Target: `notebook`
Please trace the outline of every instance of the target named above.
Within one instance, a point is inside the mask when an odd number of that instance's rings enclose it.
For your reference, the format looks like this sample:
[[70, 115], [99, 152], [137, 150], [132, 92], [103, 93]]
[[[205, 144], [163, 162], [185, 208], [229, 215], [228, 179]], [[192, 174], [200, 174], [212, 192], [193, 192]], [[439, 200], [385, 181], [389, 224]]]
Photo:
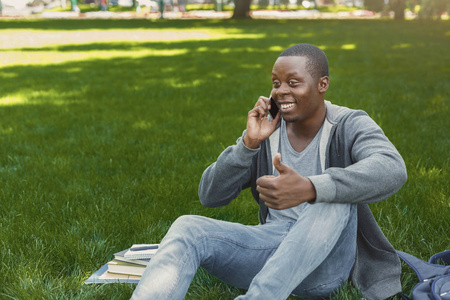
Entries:
[[159, 248], [159, 244], [135, 244], [124, 254], [124, 258], [129, 259], [148, 259], [154, 256]]

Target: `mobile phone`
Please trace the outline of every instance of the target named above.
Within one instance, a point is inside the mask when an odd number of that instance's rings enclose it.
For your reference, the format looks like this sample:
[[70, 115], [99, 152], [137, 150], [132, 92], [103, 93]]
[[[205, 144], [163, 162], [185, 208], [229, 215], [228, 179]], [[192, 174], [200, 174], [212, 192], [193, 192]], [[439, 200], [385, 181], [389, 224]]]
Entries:
[[279, 111], [279, 109], [277, 105], [272, 97], [273, 96], [270, 96], [271, 106], [270, 111], [269, 109], [270, 116], [271, 114], [272, 119], [276, 119], [275, 118]]

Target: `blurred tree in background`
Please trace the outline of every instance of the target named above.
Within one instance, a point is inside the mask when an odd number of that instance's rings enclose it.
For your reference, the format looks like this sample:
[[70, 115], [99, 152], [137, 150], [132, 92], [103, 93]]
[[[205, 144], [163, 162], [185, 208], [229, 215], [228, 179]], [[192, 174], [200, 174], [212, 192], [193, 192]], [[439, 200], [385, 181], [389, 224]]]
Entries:
[[[214, 10], [219, 11], [226, 10], [233, 11], [233, 18], [237, 19], [244, 18], [251, 18], [250, 13], [251, 9], [279, 9], [281, 10], [316, 9], [323, 12], [327, 12], [331, 11], [336, 12], [342, 10], [346, 11], [354, 9], [366, 9], [375, 12], [382, 12], [384, 16], [388, 16], [393, 12], [395, 20], [401, 20], [405, 19], [405, 12], [411, 11], [419, 19], [437, 20], [442, 19], [443, 14], [450, 11], [450, 0], [309, 0], [305, 1], [301, 0], [155, 0], [159, 5], [168, 9], [168, 7], [181, 7], [181, 11], [185, 11], [185, 6], [190, 6], [189, 10]], [[29, 6], [46, 4], [47, 5], [56, 1], [61, 3], [61, 7], [64, 11], [70, 1], [72, 11], [80, 11], [79, 4], [82, 4], [81, 10], [84, 12], [94, 10], [95, 5], [98, 5], [98, 9], [106, 10], [109, 6], [117, 6], [120, 0], [30, 0]], [[123, 10], [135, 10], [139, 4], [139, 0], [123, 0], [121, 6], [124, 6]], [[0, 14], [3, 3], [3, 8], [10, 6], [15, 0], [0, 0]], [[305, 7], [301, 6], [306, 2], [312, 4]], [[128, 3], [128, 5], [123, 5], [123, 3]]]
[[404, 20], [405, 18], [406, 1], [404, 0], [390, 0], [389, 4], [391, 9], [394, 13], [394, 19], [397, 20]]
[[446, 0], [421, 0], [419, 13], [418, 14], [418, 18], [421, 19], [441, 19], [441, 17], [444, 12], [449, 10], [450, 2], [450, 1]]
[[252, 0], [235, 0], [235, 6], [233, 16], [233, 18], [241, 19], [244, 18], [250, 18], [250, 13], [249, 15], [250, 9], [250, 7]]
[[[448, 12], [450, 7], [450, 1], [446, 0], [389, 0], [388, 9], [394, 11], [394, 20], [403, 20], [405, 17], [405, 10], [407, 7], [413, 12], [417, 12], [417, 18], [430, 20], [434, 19], [439, 20], [442, 18], [443, 13]], [[366, 2], [372, 3], [372, 1], [379, 1], [377, 0], [366, 0]], [[372, 8], [379, 8], [375, 4]]]

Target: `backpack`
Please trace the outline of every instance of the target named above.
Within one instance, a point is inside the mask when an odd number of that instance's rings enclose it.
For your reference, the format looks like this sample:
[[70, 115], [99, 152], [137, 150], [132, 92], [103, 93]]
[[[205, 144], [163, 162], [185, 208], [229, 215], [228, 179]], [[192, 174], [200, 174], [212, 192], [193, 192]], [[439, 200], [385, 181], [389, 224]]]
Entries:
[[[443, 251], [432, 256], [428, 263], [407, 253], [398, 250], [396, 251], [400, 258], [414, 270], [417, 275], [420, 282], [412, 289], [411, 298], [404, 294], [400, 294], [404, 299], [411, 300], [450, 300], [450, 250]], [[437, 264], [442, 262], [446, 265]]]

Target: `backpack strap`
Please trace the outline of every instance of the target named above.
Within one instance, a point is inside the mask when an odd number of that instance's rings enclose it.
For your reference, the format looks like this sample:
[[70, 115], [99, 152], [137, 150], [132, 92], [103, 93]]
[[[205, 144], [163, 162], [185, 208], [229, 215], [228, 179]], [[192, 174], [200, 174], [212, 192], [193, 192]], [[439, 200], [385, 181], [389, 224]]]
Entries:
[[402, 293], [401, 293], [396, 294], [402, 298], [402, 299], [407, 300], [412, 300], [412, 298], [408, 297], [406, 294]]
[[396, 250], [398, 256], [414, 270], [417, 275], [420, 282], [427, 281], [428, 279], [446, 274], [450, 270], [450, 266], [446, 266], [438, 265], [432, 263], [426, 262], [407, 253]]
[[432, 256], [429, 261], [429, 263], [434, 264], [439, 264], [439, 261], [441, 261], [446, 265], [450, 265], [450, 250], [446, 250]]

